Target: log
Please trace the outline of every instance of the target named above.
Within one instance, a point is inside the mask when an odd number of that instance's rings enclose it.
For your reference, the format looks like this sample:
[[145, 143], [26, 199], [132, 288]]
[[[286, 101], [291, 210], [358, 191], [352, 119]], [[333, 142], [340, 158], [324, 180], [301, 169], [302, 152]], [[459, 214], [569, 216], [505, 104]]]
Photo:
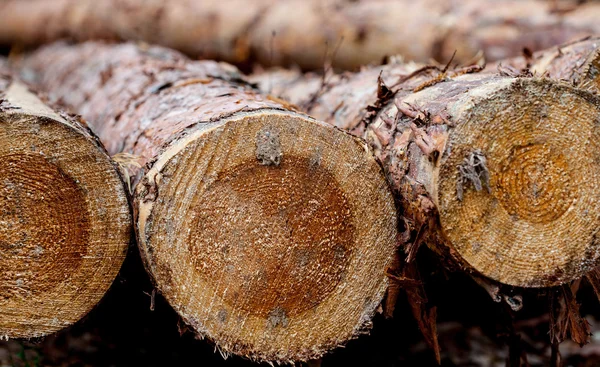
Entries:
[[433, 58], [445, 63], [457, 51], [455, 61], [466, 62], [482, 49], [488, 60], [497, 60], [518, 55], [525, 46], [534, 51], [600, 32], [597, 20], [600, 10], [600, 4], [592, 2], [576, 6], [564, 6], [547, 0], [472, 0], [448, 2], [433, 0], [363, 0], [359, 1], [337, 0], [328, 1], [286, 0], [280, 1], [256, 0], [249, 4], [243, 0], [217, 1], [178, 0], [166, 2], [159, 0], [5, 0], [0, 3], [0, 44], [33, 45], [66, 37], [74, 40], [107, 39], [140, 40], [172, 47], [194, 56], [219, 59], [236, 63], [258, 62], [264, 65], [296, 64], [305, 69], [319, 69], [328, 58], [339, 68], [356, 69], [365, 64], [381, 62], [385, 57], [400, 54], [408, 59], [426, 62]]
[[262, 89], [296, 104], [313, 116], [367, 139], [382, 162], [393, 190], [401, 202], [404, 219], [412, 232], [407, 241], [409, 257], [422, 242], [466, 271], [482, 275], [504, 284], [523, 287], [546, 287], [558, 285], [581, 277], [599, 264], [598, 220], [598, 143], [599, 133], [598, 96], [564, 83], [541, 77], [520, 77], [483, 71], [481, 65], [452, 70], [431, 65], [397, 63], [378, 67], [367, 68], [358, 73], [319, 76], [291, 71], [262, 72], [251, 77]]
[[116, 166], [96, 137], [82, 120], [47, 106], [23, 85], [11, 77], [4, 59], [0, 61], [0, 269], [0, 339], [40, 337], [59, 330], [79, 320], [99, 302], [115, 278], [125, 258], [131, 235], [131, 216], [125, 187]]
[[137, 175], [134, 198], [135, 226], [142, 259], [156, 287], [187, 324], [202, 337], [209, 337], [224, 354], [232, 353], [258, 360], [282, 362], [314, 359], [367, 329], [388, 285], [385, 273], [395, 250], [397, 217], [394, 200], [381, 168], [363, 141], [296, 111], [284, 102], [260, 94], [230, 66], [210, 61], [193, 62], [178, 53], [158, 47], [91, 43], [75, 46], [60, 44], [45, 47], [24, 59], [24, 75], [88, 118], [111, 153], [121, 152], [139, 156], [143, 171]]
[[583, 89], [596, 93], [600, 92], [600, 37], [587, 37], [583, 39], [556, 46], [549, 49], [537, 52], [531, 55], [524, 55], [495, 63], [488, 66], [488, 71], [493, 72], [500, 70], [504, 72], [525, 74], [530, 73], [540, 76], [546, 76], [553, 79], [561, 80]]

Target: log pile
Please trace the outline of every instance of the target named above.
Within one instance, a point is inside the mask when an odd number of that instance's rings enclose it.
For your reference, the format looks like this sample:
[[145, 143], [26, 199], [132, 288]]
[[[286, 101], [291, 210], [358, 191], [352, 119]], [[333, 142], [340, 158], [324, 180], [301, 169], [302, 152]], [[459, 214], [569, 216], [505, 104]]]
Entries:
[[[392, 282], [387, 305], [392, 306], [399, 287], [405, 289], [412, 306], [427, 297], [406, 284], [405, 276], [410, 273], [400, 260], [412, 261], [419, 246], [424, 243], [440, 256], [448, 268], [467, 272], [488, 291], [496, 302], [506, 302], [515, 312], [523, 307], [521, 294], [528, 288], [538, 288], [550, 301], [551, 335], [555, 363], [559, 361], [557, 344], [569, 337], [581, 345], [589, 343], [589, 325], [581, 318], [575, 296], [584, 275], [600, 298], [597, 230], [598, 216], [590, 217], [588, 208], [575, 209], [582, 197], [589, 197], [588, 203], [597, 202], [595, 178], [585, 184], [590, 174], [597, 174], [598, 104], [598, 38], [586, 39], [485, 66], [477, 64], [452, 70], [434, 65], [403, 63], [367, 68], [356, 74], [302, 74], [298, 71], [281, 69], [256, 73], [249, 78], [263, 90], [288, 100], [314, 116], [365, 138], [375, 151], [401, 204], [401, 217], [409, 231], [403, 238], [406, 251], [394, 265], [401, 282]], [[434, 325], [435, 314], [426, 314], [427, 307], [413, 307], [413, 313], [429, 345], [439, 354]], [[558, 208], [570, 194], [577, 176], [581, 181], [575, 186], [588, 192], [579, 192], [564, 211]], [[583, 233], [577, 223], [580, 219], [589, 220], [586, 239], [577, 236]], [[574, 153], [582, 157], [570, 162], [562, 160]], [[503, 92], [495, 85], [503, 80], [508, 88]], [[583, 104], [567, 97], [574, 92]], [[453, 140], [452, 132], [467, 134]], [[578, 131], [584, 124], [589, 121], [588, 130]], [[542, 89], [529, 89], [533, 84]]]
[[[546, 300], [552, 365], [560, 365], [559, 343], [568, 338], [581, 345], [590, 341], [590, 324], [581, 316], [577, 293], [584, 278], [600, 296], [600, 37], [587, 35], [597, 31], [598, 2], [523, 0], [410, 1], [370, 0], [218, 2], [137, 0], [6, 0], [0, 3], [0, 43], [14, 45], [10, 66], [0, 58], [0, 252], [0, 286], [0, 338], [41, 337], [75, 323], [101, 300], [122, 265], [133, 228], [139, 255], [153, 286], [197, 338], [208, 338], [225, 356], [233, 354], [268, 363], [296, 363], [317, 359], [370, 329], [377, 311], [391, 318], [403, 298], [439, 365], [442, 357], [436, 331], [437, 308], [444, 302], [429, 300], [432, 273], [421, 270], [436, 267], [444, 272], [467, 275], [507, 309], [509, 323], [529, 295]], [[510, 331], [509, 366], [524, 364], [514, 326]], [[113, 43], [106, 40], [138, 40], [169, 46], [191, 55], [217, 60], [192, 60], [177, 51], [145, 43]], [[79, 41], [104, 39], [75, 44], [56, 42], [30, 52], [22, 49], [62, 38]], [[250, 76], [222, 60], [257, 68]], [[48, 93], [41, 100], [22, 83]], [[298, 69], [268, 69], [272, 65], [299, 65]], [[83, 117], [59, 111], [69, 108]]]
[[[451, 70], [419, 64], [392, 64], [365, 69], [357, 74], [329, 75], [324, 78], [314, 75], [302, 76], [289, 71], [259, 74], [251, 78], [263, 88], [304, 108], [310, 114], [364, 138], [371, 144], [384, 167], [393, 190], [400, 198], [408, 228], [419, 234], [407, 240], [417, 246], [423, 241], [437, 251], [452, 256], [461, 267], [472, 270], [501, 283], [522, 287], [546, 287], [558, 285], [579, 278], [597, 265], [600, 254], [595, 234], [600, 217], [593, 215], [598, 197], [595, 177], [599, 169], [596, 162], [598, 125], [598, 102], [597, 96], [547, 78], [521, 77], [521, 70], [509, 73], [473, 66]], [[586, 82], [583, 70], [577, 77], [574, 71], [582, 58], [574, 57], [570, 66], [545, 63], [546, 56], [537, 56], [536, 63], [530, 67], [546, 68], [539, 74], [552, 73], [558, 79], [565, 75]], [[569, 53], [555, 60], [568, 63]], [[516, 68], [521, 60], [511, 60]]]
[[296, 111], [285, 102], [261, 94], [242, 79], [234, 68], [210, 61], [193, 62], [178, 53], [159, 47], [89, 43], [78, 46], [58, 45], [46, 47], [26, 58], [23, 67], [27, 76], [90, 121], [111, 154], [125, 153], [138, 157], [143, 172], [135, 173], [133, 203], [138, 244], [145, 266], [157, 288], [193, 331], [214, 341], [222, 351], [270, 361], [293, 361], [313, 359], [365, 330], [388, 285], [385, 270], [394, 252], [397, 219], [395, 204], [379, 165], [362, 141]]

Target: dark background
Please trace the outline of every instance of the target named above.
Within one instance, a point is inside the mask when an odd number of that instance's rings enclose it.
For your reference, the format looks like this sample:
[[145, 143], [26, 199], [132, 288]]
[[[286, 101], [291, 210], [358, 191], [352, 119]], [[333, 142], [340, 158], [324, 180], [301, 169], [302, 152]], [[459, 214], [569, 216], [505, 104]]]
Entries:
[[[248, 366], [259, 365], [240, 357], [232, 356], [225, 360], [208, 340], [197, 340], [160, 295], [156, 295], [155, 310], [150, 310], [152, 286], [146, 276], [136, 248], [132, 246], [121, 272], [100, 304], [83, 319], [71, 327], [41, 340], [0, 342], [0, 366]], [[524, 306], [522, 310], [511, 314], [504, 305], [493, 302], [488, 294], [465, 275], [441, 273], [425, 248], [419, 255], [421, 263], [429, 264], [429, 269], [422, 269], [428, 279], [427, 287], [430, 301], [438, 306], [438, 328], [442, 357], [442, 366], [505, 366], [508, 356], [508, 342], [517, 338], [516, 344], [526, 355], [530, 366], [549, 366], [550, 351], [548, 329], [547, 300], [545, 296], [533, 293], [524, 295]], [[387, 321], [381, 314], [376, 316], [371, 334], [362, 336], [331, 352], [322, 361], [322, 366], [436, 366], [434, 355], [426, 346], [412, 317], [406, 299], [403, 294], [399, 299], [394, 318]], [[589, 286], [584, 283], [578, 295], [582, 305], [582, 310], [592, 325], [592, 343], [582, 348], [571, 342], [561, 344], [561, 350], [566, 366], [600, 366], [600, 324], [596, 325], [595, 318], [599, 318], [599, 304]], [[511, 335], [511, 324], [517, 332]]]

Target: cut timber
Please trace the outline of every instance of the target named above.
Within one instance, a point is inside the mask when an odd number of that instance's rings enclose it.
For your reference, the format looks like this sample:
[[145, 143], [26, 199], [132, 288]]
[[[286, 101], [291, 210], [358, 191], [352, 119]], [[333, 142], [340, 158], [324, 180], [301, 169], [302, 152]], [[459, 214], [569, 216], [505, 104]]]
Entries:
[[21, 84], [12, 81], [0, 64], [0, 270], [0, 338], [32, 338], [49, 334], [74, 323], [86, 314], [100, 300], [115, 278], [122, 264], [130, 241], [131, 229], [130, 209], [124, 185], [113, 163], [97, 139], [83, 123], [63, 113], [57, 113], [45, 105]]
[[296, 64], [306, 69], [321, 69], [327, 57], [339, 68], [356, 69], [368, 63], [380, 63], [386, 56], [401, 55], [412, 60], [428, 61], [432, 58], [445, 63], [457, 50], [456, 61], [465, 62], [482, 49], [489, 61], [518, 55], [524, 47], [536, 51], [599, 32], [600, 5], [596, 2], [560, 9], [555, 2], [543, 0], [473, 0], [453, 1], [425, 0], [329, 0], [255, 0], [250, 3], [245, 0], [172, 0], [167, 2], [159, 0], [5, 0], [0, 2], [0, 43], [33, 45], [66, 37], [77, 40], [102, 39], [142, 40], [175, 48], [192, 55], [240, 63], [257, 61], [264, 65]]
[[113, 153], [124, 152], [139, 156], [145, 169], [137, 184], [134, 201], [138, 242], [145, 265], [160, 292], [185, 321], [200, 335], [211, 338], [222, 351], [270, 361], [291, 361], [313, 359], [360, 333], [369, 323], [387, 288], [385, 272], [394, 252], [397, 220], [394, 200], [381, 169], [363, 141], [295, 111], [275, 99], [266, 98], [241, 79], [234, 68], [212, 62], [192, 62], [177, 53], [160, 48], [90, 43], [77, 46], [53, 45], [36, 52], [25, 61], [24, 72], [89, 119]]
[[529, 56], [522, 56], [502, 61], [488, 66], [488, 70], [493, 72], [499, 70], [510, 73], [512, 71], [504, 67], [509, 67], [513, 69], [512, 72], [521, 73], [530, 73], [540, 76], [544, 75], [550, 78], [565, 81], [579, 88], [588, 90], [595, 93], [600, 92], [600, 38], [596, 37], [589, 37], [584, 39], [537, 52]]
[[501, 283], [525, 287], [554, 286], [580, 277], [598, 264], [600, 255], [599, 227], [600, 221], [599, 160], [600, 146], [599, 99], [591, 93], [546, 78], [518, 78], [477, 71], [477, 67], [452, 70], [413, 64], [392, 64], [377, 68], [368, 68], [356, 74], [317, 76], [282, 71], [256, 75], [251, 78], [265, 90], [288, 99], [314, 116], [367, 139], [384, 165], [388, 178], [401, 201], [407, 222], [414, 233], [409, 242], [417, 246], [423, 241], [442, 254], [454, 257], [467, 270], [472, 269]]

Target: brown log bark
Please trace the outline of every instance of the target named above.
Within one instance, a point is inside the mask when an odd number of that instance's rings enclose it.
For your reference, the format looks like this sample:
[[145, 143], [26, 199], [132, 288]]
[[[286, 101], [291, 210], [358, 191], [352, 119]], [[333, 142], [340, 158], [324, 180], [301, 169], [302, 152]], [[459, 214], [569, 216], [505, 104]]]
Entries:
[[365, 330], [388, 285], [385, 270], [394, 254], [397, 222], [394, 200], [380, 167], [363, 141], [295, 111], [275, 98], [267, 98], [241, 79], [234, 68], [213, 62], [191, 62], [181, 55], [162, 48], [90, 43], [77, 46], [53, 45], [32, 54], [25, 60], [23, 73], [89, 119], [112, 153], [124, 152], [140, 157], [145, 170], [139, 175], [134, 197], [135, 225], [142, 258], [158, 290], [197, 333], [213, 340], [222, 351], [270, 361], [290, 361], [314, 359]]
[[39, 337], [56, 331], [72, 324], [81, 318], [100, 300], [115, 278], [125, 258], [131, 235], [130, 209], [124, 185], [113, 162], [94, 134], [78, 119], [49, 108], [24, 86], [10, 77], [7, 66], [0, 59], [0, 269], [0, 338], [26, 338]]
[[413, 232], [410, 255], [422, 241], [442, 254], [452, 256], [465, 270], [474, 270], [498, 282], [520, 287], [545, 287], [561, 284], [580, 277], [597, 265], [600, 256], [597, 229], [599, 219], [597, 178], [600, 173], [597, 158], [599, 146], [598, 97], [563, 83], [540, 77], [520, 77], [489, 72], [469, 73], [481, 69], [476, 66], [453, 70], [418, 64], [393, 64], [375, 68], [368, 68], [356, 74], [316, 76], [284, 71], [254, 75], [251, 79], [267, 90], [300, 106], [310, 114], [367, 139], [384, 165], [389, 181], [402, 203], [403, 215]]
[[445, 63], [457, 51], [455, 61], [466, 62], [482, 49], [489, 61], [518, 55], [524, 47], [535, 51], [587, 35], [600, 33], [597, 19], [600, 14], [600, 4], [593, 2], [577, 6], [564, 7], [545, 0], [468, 0], [464, 1], [410, 0], [333, 0], [329, 1], [313, 0], [257, 0], [250, 3], [244, 0], [210, 1], [180, 0], [169, 1], [155, 0], [4, 0], [0, 5], [0, 43], [32, 45], [65, 37], [78, 40], [108, 39], [142, 40], [175, 48], [191, 55], [239, 63], [257, 61], [265, 65], [297, 64], [306, 69], [321, 69], [327, 57], [339, 68], [354, 69], [369, 63], [380, 63], [385, 57], [399, 54], [411, 60], [427, 61], [433, 58]]
[[497, 62], [488, 66], [487, 71], [494, 72], [500, 70], [500, 72], [509, 73], [525, 74], [529, 73], [540, 76], [546, 76], [553, 79], [565, 81], [579, 88], [588, 90], [595, 93], [600, 92], [600, 37], [589, 37], [584, 39], [556, 46], [549, 49], [537, 52], [531, 55], [525, 55]]

